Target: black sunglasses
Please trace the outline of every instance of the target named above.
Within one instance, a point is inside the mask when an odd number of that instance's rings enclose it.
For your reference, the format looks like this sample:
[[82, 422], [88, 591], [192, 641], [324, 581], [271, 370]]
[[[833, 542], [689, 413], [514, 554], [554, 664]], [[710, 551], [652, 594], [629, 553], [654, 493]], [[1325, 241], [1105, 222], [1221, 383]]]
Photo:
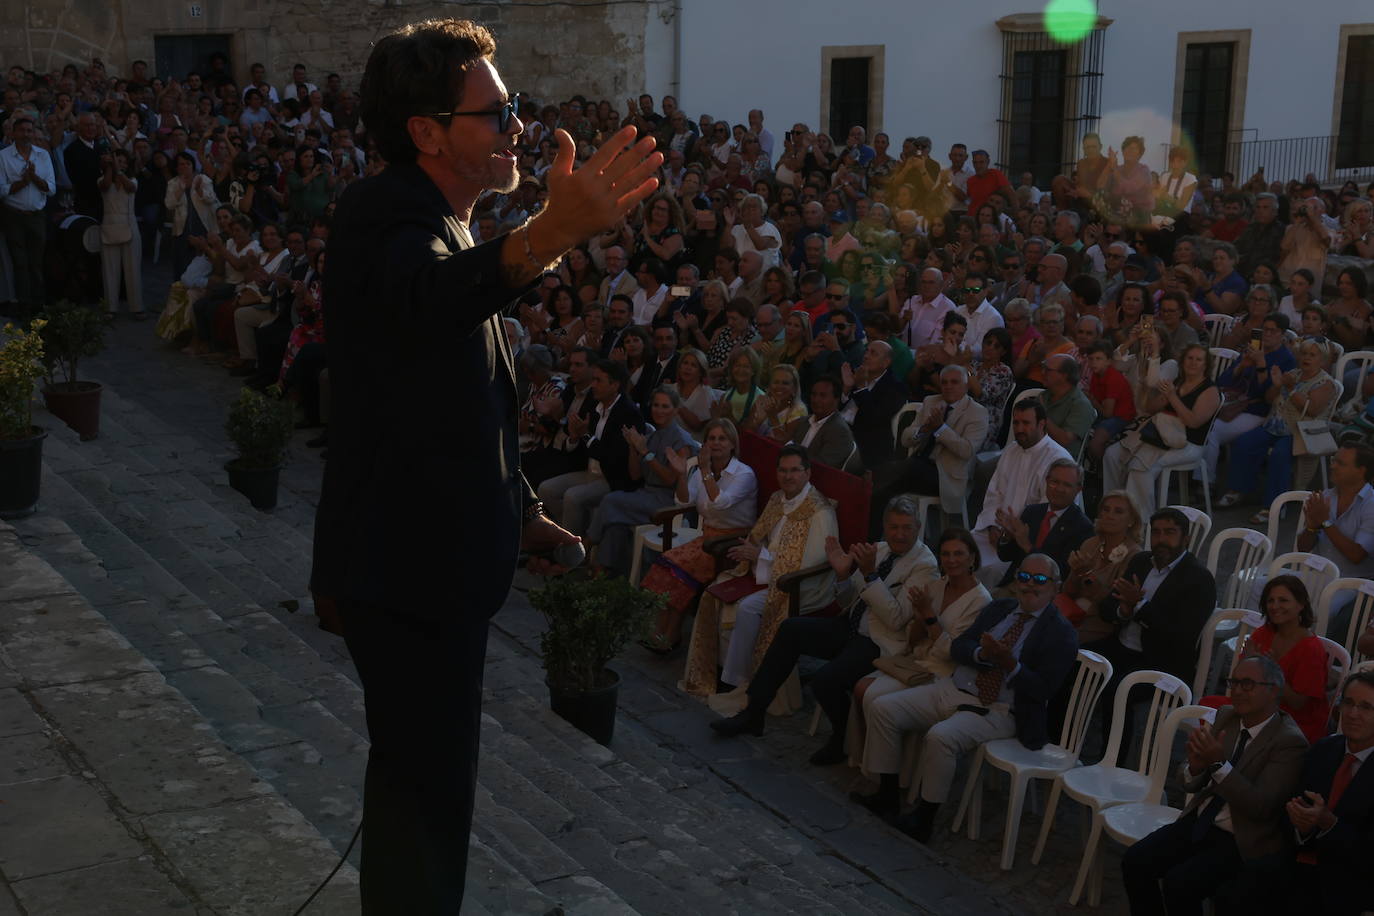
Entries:
[[450, 118], [456, 116], [498, 116], [498, 132], [505, 133], [511, 120], [515, 116], [520, 97], [518, 93], [510, 96], [508, 100], [498, 108], [475, 111], [456, 111], [433, 113], [426, 116], [433, 118]]
[[848, 298], [846, 294], [827, 294], [826, 298], [833, 301], [842, 301]]

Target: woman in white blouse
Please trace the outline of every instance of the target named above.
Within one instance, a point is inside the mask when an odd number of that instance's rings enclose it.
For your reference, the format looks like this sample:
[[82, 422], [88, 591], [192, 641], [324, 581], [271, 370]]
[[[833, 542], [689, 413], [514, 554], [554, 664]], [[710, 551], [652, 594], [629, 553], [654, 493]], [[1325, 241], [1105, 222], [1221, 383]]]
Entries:
[[679, 503], [695, 506], [699, 517], [700, 537], [660, 555], [643, 581], [643, 588], [667, 595], [668, 603], [661, 613], [651, 642], [657, 652], [671, 651], [680, 641], [683, 618], [702, 591], [717, 576], [717, 559], [704, 549], [704, 542], [715, 537], [743, 537], [749, 533], [757, 517], [757, 480], [752, 470], [738, 459], [738, 434], [732, 422], [718, 417], [706, 423], [704, 441], [697, 465], [688, 470], [685, 459], [671, 452], [666, 456], [678, 474], [675, 497]]

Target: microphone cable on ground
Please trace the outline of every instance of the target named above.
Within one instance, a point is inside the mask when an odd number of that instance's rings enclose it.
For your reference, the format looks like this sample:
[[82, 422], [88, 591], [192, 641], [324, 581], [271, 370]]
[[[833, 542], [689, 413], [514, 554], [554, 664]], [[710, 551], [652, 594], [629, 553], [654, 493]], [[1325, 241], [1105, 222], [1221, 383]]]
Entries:
[[342, 855], [339, 861], [319, 885], [291, 916], [299, 916], [325, 887], [346, 861], [361, 832], [363, 823], [360, 819], [359, 824]]

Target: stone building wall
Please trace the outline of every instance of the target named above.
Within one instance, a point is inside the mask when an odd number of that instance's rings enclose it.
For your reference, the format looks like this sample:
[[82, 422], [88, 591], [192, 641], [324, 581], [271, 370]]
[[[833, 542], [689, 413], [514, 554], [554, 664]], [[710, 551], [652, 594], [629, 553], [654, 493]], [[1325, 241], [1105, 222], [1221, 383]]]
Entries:
[[100, 57], [113, 73], [127, 73], [130, 61], [141, 59], [154, 63], [154, 36], [193, 35], [230, 35], [233, 74], [242, 81], [251, 62], [265, 62], [271, 82], [280, 88], [297, 61], [306, 64], [311, 80], [322, 85], [325, 73], [339, 72], [347, 86], [357, 87], [373, 40], [398, 27], [428, 18], [467, 17], [491, 27], [498, 41], [497, 61], [507, 86], [542, 99], [561, 99], [577, 92], [622, 103], [645, 88], [645, 31], [662, 30], [673, 6], [660, 0], [565, 0], [556, 4], [534, 0], [497, 0], [479, 3], [409, 2], [402, 0], [9, 0], [0, 3], [0, 66], [20, 64], [42, 72]]

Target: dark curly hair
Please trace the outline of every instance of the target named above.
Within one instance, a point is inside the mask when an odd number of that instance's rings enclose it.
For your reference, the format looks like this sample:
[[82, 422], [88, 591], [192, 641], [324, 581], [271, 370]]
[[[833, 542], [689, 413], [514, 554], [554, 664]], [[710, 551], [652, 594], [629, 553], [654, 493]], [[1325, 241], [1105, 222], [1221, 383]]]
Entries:
[[395, 162], [414, 162], [418, 154], [407, 128], [409, 118], [460, 108], [467, 71], [476, 63], [495, 55], [495, 39], [485, 27], [465, 19], [433, 19], [410, 24], [382, 38], [372, 48], [361, 84], [359, 114], [385, 160]]
[[1267, 600], [1272, 590], [1277, 587], [1282, 587], [1288, 590], [1301, 607], [1299, 620], [1302, 626], [1309, 629], [1315, 624], [1315, 616], [1307, 588], [1301, 579], [1294, 575], [1280, 575], [1267, 581], [1262, 591], [1260, 602], [1260, 607], [1267, 620]]

